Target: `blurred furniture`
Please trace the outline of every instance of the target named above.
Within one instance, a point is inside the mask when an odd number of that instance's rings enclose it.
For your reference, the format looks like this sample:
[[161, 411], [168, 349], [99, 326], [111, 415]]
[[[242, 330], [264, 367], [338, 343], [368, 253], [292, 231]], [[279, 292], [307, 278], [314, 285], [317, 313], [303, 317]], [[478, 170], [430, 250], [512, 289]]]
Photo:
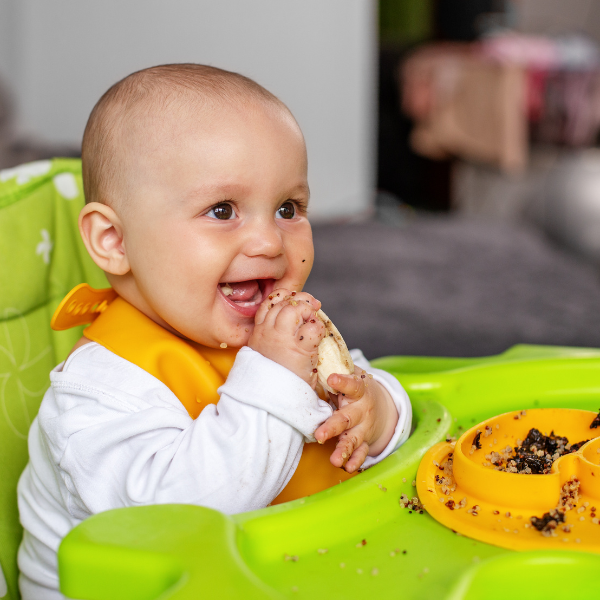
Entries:
[[417, 49], [401, 64], [402, 108], [416, 123], [410, 139], [416, 152], [432, 158], [452, 156], [496, 166], [506, 173], [522, 173], [526, 167], [529, 137], [537, 142], [578, 148], [593, 145], [600, 130], [600, 54], [595, 44], [586, 38], [574, 35], [551, 39], [503, 32], [470, 44], [430, 44]]
[[493, 62], [475, 52], [472, 46], [456, 44], [439, 44], [423, 47], [407, 58], [402, 68], [402, 108], [416, 123], [411, 135], [411, 143], [416, 152], [428, 157], [441, 159], [457, 156], [496, 165], [508, 172], [521, 171], [525, 167], [527, 148], [527, 131], [524, 107], [525, 81], [522, 68], [515, 64]]
[[538, 203], [537, 220], [551, 236], [565, 246], [592, 260], [598, 265], [600, 264], [600, 148], [591, 148], [576, 152], [565, 154], [560, 157], [546, 179], [541, 192], [544, 198], [544, 203]]

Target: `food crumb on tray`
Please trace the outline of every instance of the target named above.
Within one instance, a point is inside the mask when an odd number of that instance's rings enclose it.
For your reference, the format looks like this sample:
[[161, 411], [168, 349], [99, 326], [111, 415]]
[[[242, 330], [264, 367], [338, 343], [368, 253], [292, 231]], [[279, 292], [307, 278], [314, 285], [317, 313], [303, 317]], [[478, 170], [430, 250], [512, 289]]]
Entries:
[[499, 452], [492, 452], [485, 457], [497, 470], [511, 473], [530, 474], [549, 474], [553, 463], [562, 456], [578, 451], [589, 440], [585, 440], [571, 444], [567, 437], [556, 435], [553, 430], [549, 435], [545, 435], [535, 428], [531, 428], [523, 441], [517, 439], [518, 445], [513, 448], [507, 446]]

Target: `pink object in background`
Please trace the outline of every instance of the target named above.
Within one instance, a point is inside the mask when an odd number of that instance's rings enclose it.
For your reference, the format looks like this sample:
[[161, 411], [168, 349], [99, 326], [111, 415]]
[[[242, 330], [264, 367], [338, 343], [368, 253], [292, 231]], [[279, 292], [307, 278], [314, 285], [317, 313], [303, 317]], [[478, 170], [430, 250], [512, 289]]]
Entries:
[[459, 44], [422, 47], [409, 57], [402, 66], [401, 77], [403, 109], [416, 123], [411, 136], [411, 145], [417, 153], [436, 159], [454, 155], [495, 165], [507, 172], [520, 172], [525, 168], [527, 157], [527, 116], [524, 108], [526, 84], [525, 71], [521, 66], [497, 61], [482, 55], [476, 45]]

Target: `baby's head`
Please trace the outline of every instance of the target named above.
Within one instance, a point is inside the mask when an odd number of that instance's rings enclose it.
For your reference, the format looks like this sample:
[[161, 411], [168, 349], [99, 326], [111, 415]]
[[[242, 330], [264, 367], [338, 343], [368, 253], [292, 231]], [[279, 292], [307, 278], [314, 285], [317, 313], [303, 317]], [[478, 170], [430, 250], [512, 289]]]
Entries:
[[308, 196], [306, 149], [301, 131], [287, 107], [258, 84], [240, 75], [201, 65], [164, 65], [134, 73], [109, 89], [92, 111], [84, 136], [82, 154], [86, 205], [80, 216], [80, 229], [88, 251], [120, 295], [160, 324], [196, 342], [213, 347], [226, 343], [230, 348], [245, 345], [252, 331], [257, 307], [275, 287], [301, 291], [314, 261], [311, 231], [306, 215]]

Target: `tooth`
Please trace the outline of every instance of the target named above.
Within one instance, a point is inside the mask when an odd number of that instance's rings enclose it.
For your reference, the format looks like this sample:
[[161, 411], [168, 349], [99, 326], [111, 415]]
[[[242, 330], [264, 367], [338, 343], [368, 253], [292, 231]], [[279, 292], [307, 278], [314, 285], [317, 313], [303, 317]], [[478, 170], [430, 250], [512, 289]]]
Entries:
[[227, 296], [231, 295], [233, 293], [233, 289], [226, 283], [221, 286], [221, 290], [224, 295]]
[[317, 371], [318, 381], [324, 390], [335, 394], [338, 393], [327, 384], [327, 378], [333, 373], [345, 375], [354, 373], [354, 365], [351, 356], [345, 343], [340, 333], [332, 322], [322, 310], [318, 310], [316, 314], [319, 319], [324, 323], [328, 334], [321, 341], [318, 347], [318, 360]]

